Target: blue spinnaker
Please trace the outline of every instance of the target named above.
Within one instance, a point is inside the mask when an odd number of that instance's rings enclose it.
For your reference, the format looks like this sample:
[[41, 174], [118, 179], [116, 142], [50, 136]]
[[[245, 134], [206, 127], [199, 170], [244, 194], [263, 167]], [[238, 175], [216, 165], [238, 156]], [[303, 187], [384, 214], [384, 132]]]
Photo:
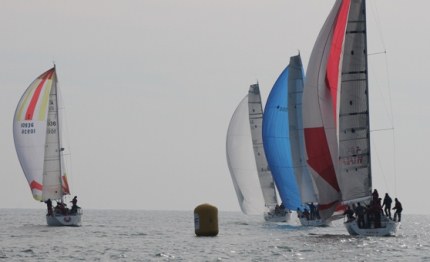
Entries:
[[269, 165], [283, 204], [289, 209], [294, 211], [301, 207], [301, 203], [300, 193], [294, 171], [290, 139], [290, 128], [288, 108], [288, 89], [289, 67], [288, 65], [278, 78], [273, 87], [266, 103], [263, 119], [263, 140], [264, 148]]

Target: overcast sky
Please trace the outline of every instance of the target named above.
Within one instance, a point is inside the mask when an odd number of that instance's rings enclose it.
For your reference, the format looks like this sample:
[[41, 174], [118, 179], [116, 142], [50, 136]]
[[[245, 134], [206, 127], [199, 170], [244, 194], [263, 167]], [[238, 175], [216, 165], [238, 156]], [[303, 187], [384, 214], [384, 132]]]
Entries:
[[[40, 208], [44, 206], [33, 199], [17, 158], [13, 142], [12, 127], [13, 114], [21, 95], [32, 81], [55, 62], [66, 109], [67, 123], [66, 133], [72, 154], [69, 182], [73, 195], [78, 195], [80, 205], [85, 208], [191, 210], [200, 203], [211, 203], [223, 211], [240, 211], [226, 162], [225, 147], [226, 132], [232, 112], [247, 92], [249, 85], [259, 81], [264, 104], [277, 77], [288, 63], [290, 57], [300, 50], [305, 69], [315, 40], [335, 0], [268, 0], [264, 1], [248, 0], [121, 0], [68, 1], [62, 0], [0, 0], [0, 85], [2, 92], [0, 99], [0, 173], [1, 179], [0, 208]], [[388, 52], [369, 57], [372, 130], [395, 128], [393, 130], [372, 132], [373, 185], [383, 194], [388, 191], [403, 203], [405, 213], [430, 213], [430, 206], [425, 202], [430, 182], [429, 163], [430, 104], [429, 99], [430, 24], [429, 1], [372, 0], [367, 2], [369, 53]]]

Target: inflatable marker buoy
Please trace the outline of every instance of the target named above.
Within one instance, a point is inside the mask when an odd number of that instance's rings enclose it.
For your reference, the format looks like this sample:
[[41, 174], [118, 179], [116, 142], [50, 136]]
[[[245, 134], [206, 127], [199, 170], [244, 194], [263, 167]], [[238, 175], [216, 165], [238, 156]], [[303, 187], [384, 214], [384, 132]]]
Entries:
[[198, 206], [194, 210], [194, 214], [195, 234], [198, 236], [215, 236], [219, 233], [218, 226], [218, 211], [216, 207], [208, 204], [203, 204]]

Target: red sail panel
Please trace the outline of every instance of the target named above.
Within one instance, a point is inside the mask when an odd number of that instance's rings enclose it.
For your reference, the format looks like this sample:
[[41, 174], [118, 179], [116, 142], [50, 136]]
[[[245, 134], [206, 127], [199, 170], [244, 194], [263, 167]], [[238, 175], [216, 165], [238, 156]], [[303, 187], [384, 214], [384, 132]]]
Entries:
[[33, 180], [30, 184], [30, 188], [32, 189], [36, 189], [42, 191], [43, 187], [41, 184]]
[[66, 176], [62, 176], [62, 187], [63, 187], [62, 189], [64, 194], [70, 194], [70, 192], [67, 178]]
[[29, 105], [25, 115], [25, 120], [32, 120], [35, 109], [42, 89], [47, 79], [51, 79], [52, 76], [55, 69], [54, 68], [49, 70], [39, 77], [40, 78], [42, 78], [42, 80], [37, 87], [32, 97]]
[[312, 169], [313, 169], [332, 187], [338, 192], [340, 191], [336, 176], [335, 170], [331, 156], [326, 136], [325, 131], [323, 127], [319, 127], [315, 128], [305, 128], [304, 132], [306, 143], [306, 148], [308, 156], [308, 163]]
[[348, 16], [350, 4], [350, 0], [344, 0], [338, 13], [336, 19], [334, 26], [334, 31], [327, 63], [326, 72], [326, 83], [327, 87], [330, 91], [332, 102], [334, 118], [334, 122], [337, 123], [337, 99], [338, 87], [340, 64], [340, 59], [342, 54], [345, 35], [345, 31], [347, 23]]

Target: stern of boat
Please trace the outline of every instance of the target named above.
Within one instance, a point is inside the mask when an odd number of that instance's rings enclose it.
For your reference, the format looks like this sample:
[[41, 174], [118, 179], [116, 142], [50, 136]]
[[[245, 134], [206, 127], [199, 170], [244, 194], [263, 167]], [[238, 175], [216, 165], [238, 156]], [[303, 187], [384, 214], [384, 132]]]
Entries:
[[79, 208], [76, 213], [72, 214], [62, 214], [46, 215], [47, 225], [50, 226], [81, 226], [81, 218], [83, 214], [83, 212], [81, 208]]

